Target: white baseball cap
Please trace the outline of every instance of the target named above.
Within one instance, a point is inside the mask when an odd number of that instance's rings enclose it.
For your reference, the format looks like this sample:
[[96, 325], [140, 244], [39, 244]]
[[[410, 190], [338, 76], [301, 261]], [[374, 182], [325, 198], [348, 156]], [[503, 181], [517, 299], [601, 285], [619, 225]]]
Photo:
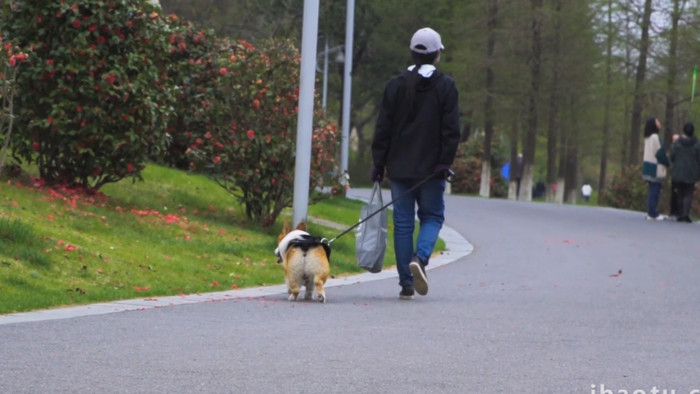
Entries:
[[441, 41], [441, 35], [429, 27], [425, 27], [416, 31], [413, 36], [410, 43], [410, 50], [422, 54], [432, 53], [445, 49]]

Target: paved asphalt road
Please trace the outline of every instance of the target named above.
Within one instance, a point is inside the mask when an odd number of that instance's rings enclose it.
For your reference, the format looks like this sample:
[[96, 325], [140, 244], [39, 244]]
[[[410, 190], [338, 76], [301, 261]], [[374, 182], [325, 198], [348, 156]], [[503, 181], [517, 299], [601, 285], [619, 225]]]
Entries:
[[700, 388], [700, 225], [669, 222], [648, 222], [642, 213], [610, 209], [449, 196], [447, 225], [474, 246], [470, 254], [456, 241], [457, 260], [429, 269], [430, 293], [411, 301], [399, 301], [397, 279], [391, 271], [366, 281], [355, 279], [327, 288], [329, 303], [289, 303], [281, 287], [249, 290], [244, 297], [218, 294], [218, 302], [170, 302], [173, 306], [140, 308], [122, 313], [83, 313], [85, 309], [70, 309], [57, 319], [56, 313], [0, 316], [0, 393], [591, 393], [690, 393]]

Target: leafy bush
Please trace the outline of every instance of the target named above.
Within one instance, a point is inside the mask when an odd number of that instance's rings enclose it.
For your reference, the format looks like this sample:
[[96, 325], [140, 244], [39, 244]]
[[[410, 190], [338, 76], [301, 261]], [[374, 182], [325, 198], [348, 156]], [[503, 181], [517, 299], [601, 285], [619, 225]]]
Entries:
[[637, 166], [624, 166], [621, 171], [612, 178], [609, 185], [603, 192], [599, 199], [602, 204], [616, 208], [640, 211], [646, 211], [646, 204], [648, 191], [648, 187], [641, 177], [641, 168], [638, 164]]
[[17, 76], [19, 113], [16, 125], [17, 133], [12, 142], [15, 158], [37, 163], [41, 177], [49, 185], [62, 184], [79, 186], [88, 189], [99, 189], [102, 185], [129, 177], [138, 179], [149, 155], [163, 151], [166, 143], [165, 125], [174, 97], [165, 66], [171, 44], [163, 33], [164, 23], [152, 7], [139, 0], [66, 0], [58, 2], [14, 2], [3, 23], [4, 34], [19, 40], [21, 46], [33, 50], [28, 62]]
[[[478, 194], [480, 189], [484, 141], [483, 134], [478, 134], [469, 140], [460, 144], [456, 158], [452, 168], [455, 173], [455, 179], [452, 183], [452, 191], [456, 193], [473, 194]], [[507, 197], [507, 182], [500, 173], [500, 169], [506, 159], [500, 144], [494, 139], [492, 143], [492, 154], [490, 188], [490, 193], [492, 197]]]
[[[188, 147], [198, 138], [202, 138], [209, 132], [214, 121], [212, 114], [214, 103], [224, 99], [219, 84], [221, 69], [218, 64], [223, 52], [229, 52], [210, 30], [196, 28], [193, 24], [174, 15], [166, 17], [168, 39], [171, 44], [168, 76], [177, 88], [177, 99], [166, 130], [170, 138], [163, 164], [184, 170], [188, 169], [190, 161], [186, 154]], [[155, 160], [161, 159], [154, 156]]]
[[[622, 171], [613, 177], [608, 187], [598, 201], [602, 204], [616, 208], [645, 212], [647, 208], [648, 184], [641, 178], [641, 165], [623, 167]], [[670, 214], [671, 184], [670, 179], [666, 178], [662, 189], [658, 210], [663, 214]], [[696, 190], [692, 207], [692, 212], [696, 217], [700, 215], [700, 195]]]
[[[229, 51], [222, 52], [217, 64], [219, 68], [208, 70], [216, 76], [213, 83], [221, 90], [204, 97], [199, 116], [206, 120], [206, 134], [200, 135], [190, 129], [192, 139], [189, 151], [192, 169], [206, 172], [220, 185], [233, 194], [245, 207], [248, 218], [264, 225], [271, 225], [284, 208], [291, 206], [296, 149], [296, 124], [298, 96], [299, 54], [290, 41], [267, 41], [260, 50], [244, 40], [229, 45]], [[313, 132], [310, 188], [334, 182], [333, 172], [338, 138], [336, 125], [327, 121], [317, 112], [317, 123]]]
[[[160, 161], [181, 169], [188, 168], [207, 173], [245, 205], [247, 217], [265, 225], [273, 223], [282, 210], [291, 205], [296, 148], [299, 54], [290, 41], [266, 42], [258, 49], [245, 41], [221, 42], [209, 31], [201, 30], [173, 15], [163, 18], [144, 2], [136, 0], [83, 1], [71, 0], [39, 6], [29, 2], [13, 3], [9, 16], [3, 18], [3, 30], [33, 51], [27, 69], [18, 75], [21, 111], [19, 132], [12, 141], [15, 160], [37, 163], [42, 182], [51, 186], [68, 186], [93, 192], [102, 186], [129, 177], [138, 179], [147, 160]], [[310, 187], [336, 185], [337, 128], [318, 113], [313, 133]]]

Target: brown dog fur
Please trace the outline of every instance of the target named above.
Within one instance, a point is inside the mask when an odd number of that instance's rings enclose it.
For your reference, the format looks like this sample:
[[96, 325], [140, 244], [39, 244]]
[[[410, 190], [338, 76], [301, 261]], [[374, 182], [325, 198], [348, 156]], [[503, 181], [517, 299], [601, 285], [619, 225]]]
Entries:
[[[304, 300], [309, 300], [313, 299], [313, 292], [315, 287], [317, 301], [324, 303], [327, 301], [325, 293], [324, 286], [330, 274], [330, 266], [327, 253], [322, 244], [316, 244], [309, 246], [305, 249], [299, 246], [296, 246], [290, 243], [286, 250], [281, 256], [290, 301], [296, 301], [303, 285], [306, 289]], [[285, 222], [282, 233], [279, 237], [278, 242], [292, 231], [288, 222]], [[297, 226], [296, 230], [306, 231], [306, 224], [302, 222]]]

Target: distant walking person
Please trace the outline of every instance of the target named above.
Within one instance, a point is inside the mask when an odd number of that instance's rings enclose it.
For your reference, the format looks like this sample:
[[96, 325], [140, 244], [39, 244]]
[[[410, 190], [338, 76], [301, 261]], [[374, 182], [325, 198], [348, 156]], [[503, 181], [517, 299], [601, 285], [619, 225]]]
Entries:
[[516, 183], [516, 200], [520, 199], [519, 198], [522, 179], [524, 167], [523, 162], [523, 155], [520, 153], [518, 153], [515, 164], [511, 166], [511, 173]]
[[[374, 182], [383, 180], [385, 170], [391, 182], [392, 199], [405, 195], [393, 204], [394, 238], [394, 247], [401, 291], [399, 295], [400, 299], [412, 299], [415, 291], [422, 296], [428, 293], [428, 285], [425, 268], [428, 264], [445, 217], [444, 192], [460, 139], [458, 92], [454, 80], [436, 69], [443, 47], [440, 35], [432, 28], [422, 28], [415, 32], [410, 42], [410, 52], [415, 64], [388, 82], [384, 90], [372, 145], [373, 166], [371, 178]], [[416, 207], [420, 225], [414, 250], [414, 234]], [[412, 191], [408, 192], [425, 179], [429, 179]]]
[[644, 143], [642, 173], [642, 177], [648, 184], [647, 209], [646, 220], [662, 220], [665, 218], [658, 212], [658, 207], [662, 186], [662, 182], [665, 178], [667, 173], [667, 167], [671, 164], [658, 134], [661, 128], [661, 122], [656, 118], [649, 118], [645, 124], [644, 133], [645, 138]]
[[695, 183], [700, 179], [700, 143], [694, 135], [694, 125], [691, 123], [686, 123], [683, 128], [683, 135], [678, 138], [673, 144], [671, 153], [672, 173], [672, 180], [677, 189], [677, 199], [676, 206], [678, 210], [678, 215], [677, 220], [683, 222], [692, 222], [690, 215]]
[[585, 201], [585, 202], [589, 202], [592, 191], [592, 188], [590, 184], [587, 183], [583, 185], [581, 189], [582, 195]]

